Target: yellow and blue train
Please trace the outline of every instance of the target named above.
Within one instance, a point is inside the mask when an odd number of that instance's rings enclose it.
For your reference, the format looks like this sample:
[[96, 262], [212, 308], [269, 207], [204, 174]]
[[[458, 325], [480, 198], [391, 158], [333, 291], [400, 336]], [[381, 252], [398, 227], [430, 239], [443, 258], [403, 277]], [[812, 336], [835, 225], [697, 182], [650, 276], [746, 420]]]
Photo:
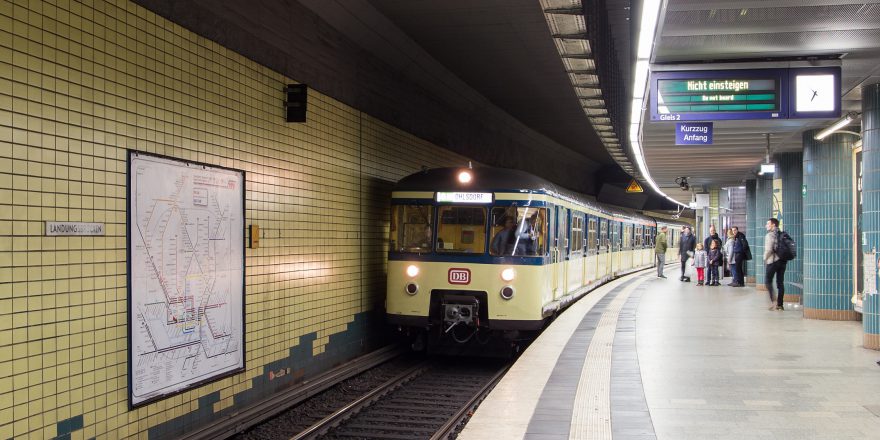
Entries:
[[654, 264], [654, 240], [658, 227], [669, 224], [669, 261], [673, 260], [681, 222], [655, 219], [620, 208], [600, 204], [585, 196], [564, 190], [541, 178], [516, 170], [483, 167], [428, 169], [401, 179], [392, 192], [386, 309], [388, 321], [414, 337], [416, 346], [469, 345], [475, 342], [485, 343], [497, 336], [510, 341], [528, 339], [558, 312], [597, 286], [611, 279]]

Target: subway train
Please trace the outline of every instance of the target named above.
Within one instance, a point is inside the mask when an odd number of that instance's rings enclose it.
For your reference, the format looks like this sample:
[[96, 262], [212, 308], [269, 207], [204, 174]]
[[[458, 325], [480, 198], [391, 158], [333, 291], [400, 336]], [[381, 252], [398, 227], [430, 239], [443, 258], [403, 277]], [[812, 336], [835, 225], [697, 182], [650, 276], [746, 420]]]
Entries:
[[561, 310], [605, 281], [654, 265], [654, 237], [659, 226], [670, 225], [668, 260], [672, 262], [682, 222], [652, 218], [621, 208], [598, 203], [585, 196], [559, 188], [545, 180], [521, 171], [488, 167], [427, 169], [403, 178], [392, 191], [386, 305], [387, 321], [411, 338], [415, 350], [427, 348], [434, 352], [480, 353], [490, 341], [502, 341], [501, 345], [516, 347], [532, 338]]

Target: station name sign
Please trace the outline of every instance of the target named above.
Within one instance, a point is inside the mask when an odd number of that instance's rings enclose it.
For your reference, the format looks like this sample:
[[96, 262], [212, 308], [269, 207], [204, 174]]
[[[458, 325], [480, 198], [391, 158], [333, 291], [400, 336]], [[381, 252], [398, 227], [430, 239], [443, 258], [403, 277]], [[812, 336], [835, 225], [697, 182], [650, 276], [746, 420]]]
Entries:
[[45, 221], [46, 228], [45, 235], [48, 236], [105, 236], [105, 225], [101, 223], [65, 222]]
[[[840, 67], [818, 67], [814, 68], [793, 68], [697, 71], [667, 71], [653, 72], [651, 78], [651, 121], [696, 121], [805, 118], [832, 118], [840, 116]], [[805, 103], [807, 98], [812, 98], [813, 102]], [[820, 105], [817, 99], [823, 99]]]
[[476, 204], [489, 204], [493, 202], [493, 193], [487, 193], [457, 192], [436, 192], [436, 201], [439, 202], [463, 203]]

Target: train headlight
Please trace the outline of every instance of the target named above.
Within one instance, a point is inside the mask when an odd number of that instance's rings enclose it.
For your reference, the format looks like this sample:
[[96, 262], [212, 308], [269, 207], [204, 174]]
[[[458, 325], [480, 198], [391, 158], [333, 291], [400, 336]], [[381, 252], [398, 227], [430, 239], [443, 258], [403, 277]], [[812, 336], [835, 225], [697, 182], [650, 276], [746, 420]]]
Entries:
[[410, 282], [406, 284], [405, 289], [406, 293], [410, 295], [415, 295], [419, 290], [419, 285], [413, 282]]
[[511, 286], [504, 286], [500, 291], [500, 295], [503, 299], [508, 300], [512, 299], [515, 293], [515, 289]]
[[512, 268], [505, 268], [501, 273], [501, 279], [507, 282], [511, 282], [515, 277], [515, 270]]
[[458, 174], [458, 178], [459, 182], [465, 184], [471, 182], [472, 178], [472, 174], [468, 171], [462, 171]]
[[417, 276], [419, 274], [420, 270], [418, 266], [414, 265], [411, 265], [407, 267], [406, 272], [409, 277], [413, 278]]

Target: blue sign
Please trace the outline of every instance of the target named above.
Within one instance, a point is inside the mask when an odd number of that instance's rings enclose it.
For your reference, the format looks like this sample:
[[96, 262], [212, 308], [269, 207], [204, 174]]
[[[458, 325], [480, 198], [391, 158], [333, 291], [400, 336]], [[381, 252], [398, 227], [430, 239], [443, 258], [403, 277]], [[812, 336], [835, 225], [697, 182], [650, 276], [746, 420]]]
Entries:
[[691, 122], [687, 123], [676, 123], [676, 136], [675, 145], [711, 145], [713, 142], [713, 122]]

